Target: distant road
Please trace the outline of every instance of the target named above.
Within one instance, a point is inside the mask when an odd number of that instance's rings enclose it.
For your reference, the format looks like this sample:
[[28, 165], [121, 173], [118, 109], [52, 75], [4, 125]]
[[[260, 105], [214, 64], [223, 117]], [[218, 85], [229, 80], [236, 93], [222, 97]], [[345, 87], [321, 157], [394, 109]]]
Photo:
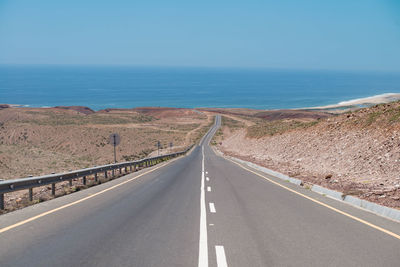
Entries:
[[208, 144], [220, 121], [217, 117], [217, 123], [190, 155], [167, 163], [143, 170], [92, 188], [0, 216], [0, 266], [180, 266], [351, 266], [400, 266], [400, 224], [322, 196], [310, 191], [271, 177], [273, 183], [261, 177], [266, 175], [253, 170], [248, 170], [215, 154]]

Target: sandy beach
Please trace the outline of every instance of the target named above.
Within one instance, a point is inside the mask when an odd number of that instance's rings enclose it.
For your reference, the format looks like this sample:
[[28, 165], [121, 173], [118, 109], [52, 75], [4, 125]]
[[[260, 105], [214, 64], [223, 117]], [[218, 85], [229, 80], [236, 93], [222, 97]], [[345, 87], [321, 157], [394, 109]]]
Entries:
[[338, 110], [359, 108], [372, 106], [377, 104], [388, 103], [400, 100], [400, 93], [386, 93], [384, 94], [376, 95], [374, 96], [356, 99], [345, 101], [340, 102], [337, 104], [328, 105], [324, 106], [310, 107], [300, 108], [300, 110]]

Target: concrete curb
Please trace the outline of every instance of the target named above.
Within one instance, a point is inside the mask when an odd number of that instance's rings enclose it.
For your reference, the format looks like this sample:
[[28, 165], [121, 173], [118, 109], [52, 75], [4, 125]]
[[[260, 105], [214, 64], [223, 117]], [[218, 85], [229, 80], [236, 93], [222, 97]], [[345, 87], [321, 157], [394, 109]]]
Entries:
[[[365, 210], [387, 218], [400, 222], [400, 210], [395, 209], [384, 206], [348, 195], [344, 195], [343, 193], [329, 189], [323, 187], [318, 185], [312, 185], [311, 190], [317, 193], [333, 198], [337, 200]], [[263, 172], [269, 175], [292, 183], [297, 185], [301, 185], [302, 181], [298, 179], [292, 178], [283, 174], [258, 165], [251, 162], [249, 162], [230, 156], [226, 156], [221, 152], [218, 149], [213, 150], [222, 156], [229, 158], [235, 161], [248, 166], [252, 168]]]
[[348, 195], [349, 196], [345, 196], [344, 201], [345, 202], [350, 204], [364, 209], [380, 215], [384, 217], [390, 218], [397, 221], [400, 221], [400, 210], [395, 209], [384, 206], [374, 203]]
[[283, 180], [288, 181], [292, 183], [297, 185], [301, 185], [302, 183], [302, 181], [298, 179], [290, 177], [280, 173], [258, 165], [250, 162], [245, 161], [232, 157], [230, 157], [231, 159], [246, 165], [255, 169], [259, 170], [272, 176]]
[[313, 185], [311, 188], [311, 190], [320, 194], [322, 194], [330, 197], [335, 199], [343, 201], [344, 198], [342, 193], [322, 187], [318, 185]]

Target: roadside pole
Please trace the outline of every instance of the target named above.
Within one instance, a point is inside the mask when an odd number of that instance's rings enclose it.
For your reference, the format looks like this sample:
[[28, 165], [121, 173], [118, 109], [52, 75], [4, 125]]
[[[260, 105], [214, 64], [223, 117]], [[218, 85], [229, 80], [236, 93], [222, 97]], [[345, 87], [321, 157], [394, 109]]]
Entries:
[[117, 163], [116, 154], [116, 146], [120, 144], [121, 139], [119, 135], [120, 134], [114, 133], [109, 136], [110, 144], [114, 145], [113, 146], [114, 152], [114, 163]]

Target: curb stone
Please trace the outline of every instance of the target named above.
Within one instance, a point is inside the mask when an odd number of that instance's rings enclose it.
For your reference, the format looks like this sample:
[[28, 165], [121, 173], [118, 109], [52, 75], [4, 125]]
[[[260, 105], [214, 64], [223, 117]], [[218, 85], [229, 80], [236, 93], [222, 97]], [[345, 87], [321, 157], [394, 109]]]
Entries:
[[297, 185], [301, 185], [302, 183], [302, 181], [298, 179], [290, 177], [286, 175], [280, 173], [258, 165], [250, 162], [245, 161], [232, 157], [230, 157], [230, 158], [248, 166], [261, 171], [270, 175], [286, 181], [288, 181], [292, 183]]
[[395, 209], [384, 206], [371, 202], [351, 196], [347, 195], [349, 196], [345, 196], [344, 201], [345, 202], [355, 206], [360, 207], [367, 210], [385, 217], [387, 217], [397, 221], [400, 221], [400, 210]]
[[328, 189], [318, 185], [312, 185], [311, 190], [320, 194], [324, 194], [332, 198], [343, 201], [344, 199], [343, 194], [340, 192]]
[[[317, 193], [325, 195], [335, 199], [376, 214], [393, 220], [399, 222], [400, 222], [400, 210], [384, 206], [365, 200], [352, 196], [348, 195], [344, 195], [343, 193], [329, 189], [323, 187], [318, 185], [313, 185], [311, 190]], [[258, 165], [254, 163], [245, 161], [234, 157], [229, 156], [225, 156], [220, 150], [215, 149], [213, 150], [222, 156], [222, 157], [226, 157], [243, 164], [248, 166], [254, 169], [259, 170], [274, 177], [290, 182], [297, 185], [301, 185], [302, 181], [298, 179], [287, 176], [283, 174]]]

